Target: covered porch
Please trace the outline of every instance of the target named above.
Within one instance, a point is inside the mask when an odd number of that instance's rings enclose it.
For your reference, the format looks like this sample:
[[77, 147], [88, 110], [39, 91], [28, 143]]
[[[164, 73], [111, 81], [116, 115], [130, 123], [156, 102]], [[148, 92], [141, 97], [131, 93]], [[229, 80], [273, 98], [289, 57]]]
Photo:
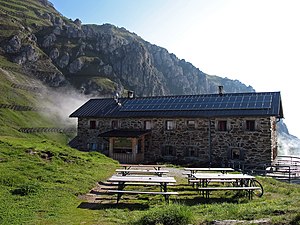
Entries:
[[109, 157], [118, 161], [121, 163], [140, 163], [144, 161], [145, 145], [145, 137], [151, 133], [151, 130], [145, 130], [119, 129], [108, 131], [100, 134], [99, 137], [108, 138], [109, 144]]

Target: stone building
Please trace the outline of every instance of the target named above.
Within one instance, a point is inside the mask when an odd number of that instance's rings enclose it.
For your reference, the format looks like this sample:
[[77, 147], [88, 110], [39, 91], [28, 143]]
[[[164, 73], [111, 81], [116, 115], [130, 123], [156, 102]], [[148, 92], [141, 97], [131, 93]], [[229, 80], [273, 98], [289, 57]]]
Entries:
[[188, 163], [207, 165], [223, 166], [233, 162], [249, 164], [266, 163], [271, 163], [277, 155], [277, 133], [276, 129], [277, 123], [283, 117], [283, 113], [280, 92], [240, 93], [224, 93], [220, 92], [219, 94], [168, 96], [146, 97], [135, 97], [130, 92], [127, 98], [113, 98], [91, 99], [69, 116], [78, 118], [78, 133], [75, 139], [71, 142], [71, 146], [84, 151], [99, 151], [106, 155], [123, 163], [139, 163], [170, 162], [179, 164]]

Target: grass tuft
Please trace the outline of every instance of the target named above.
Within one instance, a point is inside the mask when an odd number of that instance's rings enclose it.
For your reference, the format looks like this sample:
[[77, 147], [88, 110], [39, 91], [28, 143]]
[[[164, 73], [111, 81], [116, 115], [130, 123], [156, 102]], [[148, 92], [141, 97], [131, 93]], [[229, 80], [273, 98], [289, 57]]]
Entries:
[[192, 223], [194, 219], [193, 216], [192, 211], [187, 206], [176, 204], [173, 204], [169, 205], [164, 205], [159, 207], [155, 207], [151, 209], [145, 213], [139, 218], [135, 221], [132, 221], [131, 224], [136, 225], [187, 225]]

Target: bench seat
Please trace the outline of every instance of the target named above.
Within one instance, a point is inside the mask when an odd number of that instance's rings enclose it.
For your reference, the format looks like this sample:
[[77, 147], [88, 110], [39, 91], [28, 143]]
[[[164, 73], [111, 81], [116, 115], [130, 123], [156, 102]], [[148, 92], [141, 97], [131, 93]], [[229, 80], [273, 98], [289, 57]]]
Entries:
[[[237, 181], [233, 179], [230, 180], [226, 179], [210, 179], [207, 181], [211, 182], [226, 183], [232, 183]], [[192, 183], [200, 183], [200, 180], [194, 179], [190, 179], [189, 182]]]
[[176, 192], [161, 192], [147, 191], [143, 191], [127, 190], [107, 190], [106, 193], [118, 194], [117, 199], [117, 203], [118, 203], [120, 199], [123, 194], [141, 194], [158, 195], [162, 195], [166, 198], [165, 199], [167, 203], [169, 200], [169, 196], [172, 195], [177, 195], [180, 193]]
[[[210, 178], [209, 183], [214, 183], [212, 182], [219, 183], [234, 183], [237, 181], [233, 179], [227, 180], [229, 179], [211, 179]], [[196, 183], [196, 187], [200, 187], [199, 186], [201, 182], [200, 180], [196, 179], [189, 179], [188, 182], [190, 185], [191, 183], [194, 188]]]
[[211, 191], [220, 191], [224, 190], [237, 191], [247, 191], [249, 195], [249, 199], [252, 199], [254, 189], [255, 190], [260, 190], [260, 187], [227, 187], [223, 186], [225, 187], [198, 187], [197, 191], [202, 191], [204, 196], [204, 192], [207, 199], [208, 197], [209, 199], [209, 195]]

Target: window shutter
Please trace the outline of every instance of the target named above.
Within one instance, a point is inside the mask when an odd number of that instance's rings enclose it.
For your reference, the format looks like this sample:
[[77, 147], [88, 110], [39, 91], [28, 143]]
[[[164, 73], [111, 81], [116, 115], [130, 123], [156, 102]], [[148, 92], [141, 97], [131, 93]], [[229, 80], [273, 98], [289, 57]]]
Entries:
[[244, 160], [245, 152], [245, 150], [244, 149], [240, 149], [240, 158], [238, 159], [243, 160]]
[[228, 146], [227, 153], [227, 157], [230, 161], [232, 158], [232, 149], [229, 147]]

